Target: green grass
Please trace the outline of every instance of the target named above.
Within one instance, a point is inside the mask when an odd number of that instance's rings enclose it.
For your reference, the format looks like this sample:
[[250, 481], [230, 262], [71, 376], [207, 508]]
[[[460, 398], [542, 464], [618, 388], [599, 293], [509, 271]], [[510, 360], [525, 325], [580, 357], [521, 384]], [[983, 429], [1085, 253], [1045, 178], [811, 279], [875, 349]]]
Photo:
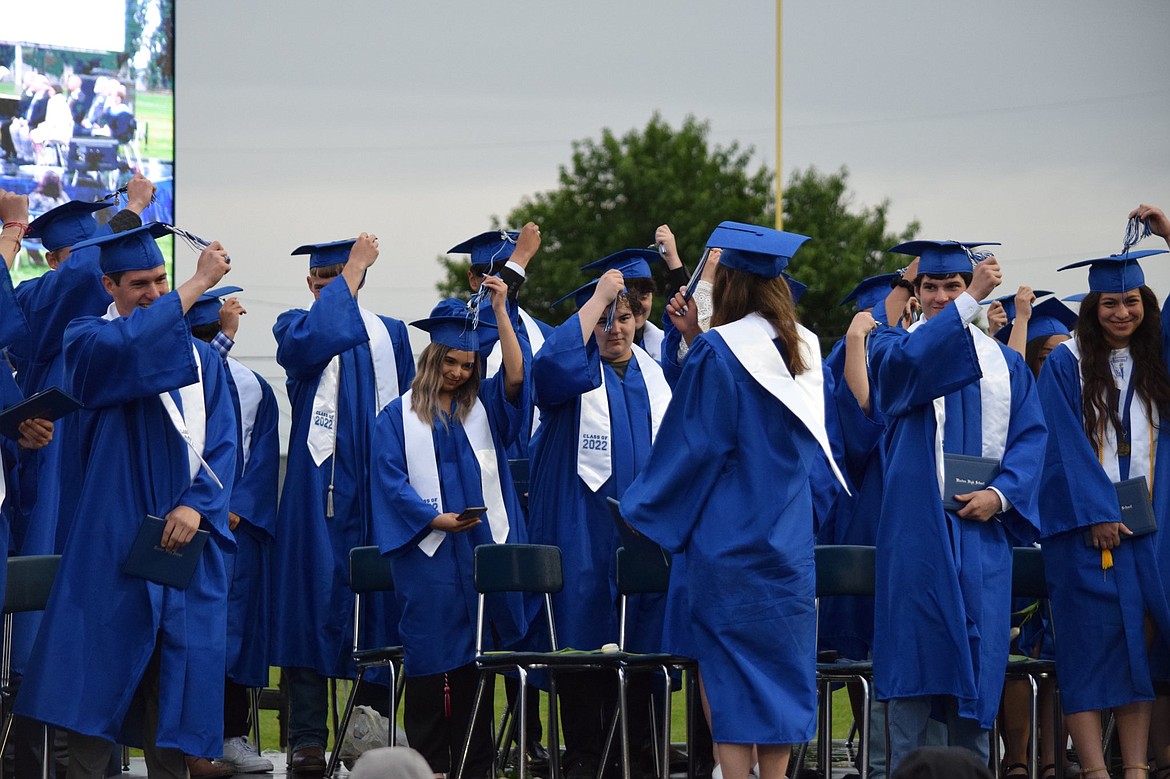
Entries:
[[[834, 739], [844, 739], [848, 736], [852, 720], [848, 699], [845, 689], [835, 691], [833, 698], [833, 712], [834, 716], [833, 735]], [[279, 732], [276, 711], [264, 710], [261, 714], [261, 746], [265, 749], [279, 749]], [[685, 741], [685, 695], [681, 692], [676, 692], [672, 697], [671, 718], [673, 742], [680, 743]], [[500, 721], [506, 701], [502, 678], [497, 677], [495, 704], [496, 723]], [[338, 703], [339, 714], [349, 690], [349, 682], [341, 682], [338, 686], [338, 694], [340, 699]], [[548, 695], [541, 695], [540, 708], [542, 722], [548, 723]], [[279, 670], [273, 667], [270, 671], [270, 686], [276, 687]], [[330, 750], [334, 740], [330, 721]], [[402, 724], [401, 708], [398, 713], [398, 724]]]

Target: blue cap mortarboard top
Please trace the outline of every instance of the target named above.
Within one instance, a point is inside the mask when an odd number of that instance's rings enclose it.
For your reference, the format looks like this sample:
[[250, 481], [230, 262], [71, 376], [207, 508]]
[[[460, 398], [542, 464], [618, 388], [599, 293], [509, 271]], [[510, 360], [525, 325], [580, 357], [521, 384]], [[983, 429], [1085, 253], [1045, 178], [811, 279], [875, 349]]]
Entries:
[[918, 274], [945, 275], [973, 272], [974, 262], [969, 250], [981, 246], [999, 246], [998, 242], [969, 242], [947, 241], [915, 240], [892, 247], [889, 251], [919, 257]]
[[838, 305], [845, 305], [852, 301], [856, 301], [858, 311], [875, 308], [882, 304], [890, 292], [891, 284], [898, 275], [894, 273], [887, 273], [866, 278], [856, 285], [854, 289], [843, 298]]
[[[1027, 324], [1028, 340], [1060, 334], [1069, 336], [1076, 325], [1077, 314], [1055, 297], [1050, 297], [1032, 306], [1032, 314]], [[1009, 324], [995, 333], [995, 338], [1006, 344], [1013, 326], [1010, 320], [1015, 318], [1014, 295], [1009, 315]], [[1008, 305], [1005, 301], [1004, 306], [1008, 312]]]
[[466, 301], [453, 298], [441, 301], [434, 307], [428, 318], [414, 321], [411, 325], [429, 333], [432, 343], [439, 343], [451, 348], [479, 353], [482, 339], [486, 342], [493, 342], [499, 336], [496, 325], [481, 318], [476, 328], [472, 328], [473, 320], [466, 307]]
[[189, 327], [197, 327], [218, 321], [219, 312], [222, 306], [222, 298], [228, 295], [241, 292], [242, 288], [235, 286], [222, 286], [208, 291], [198, 298], [188, 311], [186, 317]]
[[722, 248], [719, 263], [734, 270], [746, 272], [767, 278], [776, 278], [786, 268], [790, 259], [804, 242], [810, 239], [806, 236], [753, 225], [724, 220], [712, 233], [707, 242], [707, 248]]
[[1059, 271], [1085, 266], [1089, 266], [1089, 292], [1106, 293], [1123, 293], [1145, 285], [1144, 274], [1137, 260], [1147, 257], [1167, 253], [1167, 250], [1143, 250], [1129, 252], [1125, 254], [1080, 261], [1061, 267]]
[[346, 263], [349, 257], [350, 251], [357, 239], [349, 239], [324, 243], [303, 245], [294, 250], [291, 254], [292, 256], [309, 254], [309, 268], [311, 269]]
[[793, 299], [794, 303], [798, 303], [801, 298], [808, 289], [807, 285], [799, 281], [782, 270], [780, 275], [784, 278], [788, 286]]
[[481, 268], [486, 271], [497, 270], [495, 266], [503, 264], [512, 255], [515, 248], [515, 242], [519, 236], [519, 231], [492, 230], [479, 234], [449, 249], [447, 254], [471, 254], [471, 266]]
[[29, 226], [28, 238], [39, 239], [46, 251], [53, 251], [82, 242], [92, 237], [98, 229], [98, 224], [92, 215], [98, 211], [110, 207], [113, 203], [103, 201], [95, 202], [79, 201], [75, 200], [65, 203], [46, 212], [32, 221]]
[[1082, 292], [1080, 293], [1075, 293], [1071, 295], [1067, 296], [1062, 299], [1065, 302], [1074, 302], [1078, 303], [1082, 302], [1088, 293], [1086, 292]]
[[91, 246], [99, 247], [100, 253], [99, 263], [103, 274], [139, 270], [151, 270], [164, 264], [164, 257], [154, 239], [172, 234], [169, 225], [159, 222], [152, 222], [133, 229], [92, 238], [73, 245], [73, 252]]
[[657, 251], [640, 248], [624, 249], [580, 267], [581, 271], [593, 271], [601, 273], [614, 268], [621, 270], [625, 278], [652, 278], [650, 262], [659, 261], [661, 257]]
[[[1015, 302], [1015, 293], [994, 298], [983, 300], [979, 305], [989, 306], [993, 303], [1000, 302], [1009, 321], [1009, 322], [1016, 317]], [[1033, 290], [1033, 296], [1037, 299], [1053, 294], [1053, 291], [1043, 290]], [[1035, 303], [1032, 310], [1035, 311]]]
[[[624, 278], [634, 279], [643, 278], [650, 278], [648, 266], [644, 259], [637, 258], [605, 268], [608, 270], [617, 270], [621, 272]], [[600, 279], [598, 278], [590, 281], [564, 296], [553, 303], [554, 308], [570, 298], [573, 298], [578, 309], [591, 298]]]

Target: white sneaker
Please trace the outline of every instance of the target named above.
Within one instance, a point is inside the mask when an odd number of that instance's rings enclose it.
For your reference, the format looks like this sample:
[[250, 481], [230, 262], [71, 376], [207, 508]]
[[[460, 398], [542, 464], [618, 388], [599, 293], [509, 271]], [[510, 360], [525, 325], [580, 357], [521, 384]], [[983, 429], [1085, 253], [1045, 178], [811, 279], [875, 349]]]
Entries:
[[259, 773], [270, 772], [274, 770], [273, 763], [259, 754], [255, 746], [250, 743], [246, 737], [233, 737], [224, 741], [223, 756], [219, 762], [229, 766], [237, 773]]

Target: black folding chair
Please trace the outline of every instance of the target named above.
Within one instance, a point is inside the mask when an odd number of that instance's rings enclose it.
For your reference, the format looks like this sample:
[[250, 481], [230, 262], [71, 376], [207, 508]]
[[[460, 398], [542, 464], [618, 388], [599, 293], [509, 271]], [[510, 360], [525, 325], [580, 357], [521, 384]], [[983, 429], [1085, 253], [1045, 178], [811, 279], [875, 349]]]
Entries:
[[[18, 613], [40, 611], [45, 609], [60, 562], [60, 554], [10, 557], [7, 564], [7, 583], [3, 605], [4, 635], [2, 651], [0, 658], [0, 696], [6, 713], [2, 737], [0, 737], [0, 756], [5, 752], [13, 722], [11, 679], [13, 614]], [[51, 760], [48, 725], [42, 725], [42, 779], [49, 779]]]
[[379, 666], [388, 667], [390, 674], [389, 724], [388, 743], [393, 747], [396, 743], [396, 707], [402, 692], [402, 676], [398, 673], [403, 659], [403, 648], [399, 646], [386, 646], [362, 649], [359, 645], [361, 622], [361, 599], [364, 594], [392, 592], [394, 587], [389, 560], [383, 557], [375, 545], [350, 549], [349, 585], [355, 596], [354, 611], [354, 634], [352, 655], [358, 667], [358, 675], [351, 688], [340, 724], [336, 730], [335, 741], [325, 775], [332, 778], [338, 766], [340, 751], [354, 708], [357, 694], [366, 671]]
[[[817, 683], [820, 700], [820, 715], [817, 758], [820, 769], [826, 776], [830, 774], [832, 759], [832, 684], [837, 683], [857, 682], [861, 687], [863, 698], [861, 730], [862, 735], [859, 772], [861, 779], [867, 779], [869, 759], [870, 684], [872, 679], [873, 667], [871, 661], [823, 661], [819, 656], [816, 666]], [[871, 546], [842, 545], [817, 545], [815, 551], [817, 612], [818, 630], [820, 598], [826, 596], [874, 596], [876, 574], [875, 548]], [[797, 752], [795, 763], [801, 765], [808, 745], [801, 745]]]
[[[662, 674], [664, 707], [660, 739], [653, 742], [655, 762], [659, 779], [669, 779], [670, 736], [671, 732], [670, 701], [672, 689], [671, 671], [676, 668], [686, 673], [686, 735], [688, 779], [694, 778], [694, 707], [697, 666], [695, 659], [664, 653], [632, 654], [626, 652], [627, 602], [630, 595], [666, 593], [669, 585], [670, 555], [644, 537], [641, 542], [617, 549], [616, 578], [619, 600], [619, 648], [623, 654], [617, 668], [619, 685], [619, 706], [613, 717], [599, 765], [605, 767], [619, 720], [622, 727], [623, 770], [628, 772], [631, 757], [627, 722], [622, 716], [628, 683], [628, 674], [632, 672], [657, 672]], [[654, 729], [654, 709], [652, 705], [651, 710], [652, 733]]]
[[[1040, 779], [1038, 705], [1040, 679], [1052, 680], [1055, 686], [1056, 674], [1054, 661], [1024, 657], [1014, 657], [1009, 659], [1005, 675], [1006, 680], [1026, 681], [1029, 685], [1030, 736], [1029, 757], [1029, 779]], [[1048, 610], [1048, 592], [1041, 549], [1034, 547], [1015, 547], [1013, 551], [1012, 576], [1012, 598], [1038, 599], [1041, 609]], [[1064, 738], [1058, 688], [1053, 697], [1055, 732], [1052, 736], [1056, 745], [1055, 754], [1057, 776], [1064, 776]], [[991, 740], [993, 746], [996, 775], [1000, 775], [1002, 759], [999, 753], [998, 720], [993, 729]]]

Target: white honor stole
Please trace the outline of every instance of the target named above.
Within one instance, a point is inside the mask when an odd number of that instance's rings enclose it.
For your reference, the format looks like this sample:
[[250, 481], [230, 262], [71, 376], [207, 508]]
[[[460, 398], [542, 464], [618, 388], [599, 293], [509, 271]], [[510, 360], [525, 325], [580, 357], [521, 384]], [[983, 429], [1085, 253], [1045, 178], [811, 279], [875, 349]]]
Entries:
[[820, 446], [828, 461], [832, 471], [848, 494], [848, 488], [833, 456], [825, 424], [826, 417], [823, 373], [819, 342], [815, 334], [797, 323], [797, 331], [800, 341], [802, 356], [808, 368], [797, 377], [792, 376], [773, 340], [777, 336], [771, 324], [758, 313], [753, 312], [741, 319], [712, 329], [726, 344], [735, 358], [754, 380], [788, 409], [805, 426]]
[[[497, 455], [487, 415], [481, 401], [477, 398], [462, 428], [474, 453], [479, 467], [481, 492], [493, 541], [498, 544], [506, 541], [509, 534], [509, 521], [499, 472]], [[402, 396], [401, 406], [408, 482], [419, 496], [434, 508], [437, 514], [444, 512], [438, 466], [431, 426], [424, 422], [411, 408], [412, 389]], [[433, 530], [419, 542], [419, 549], [429, 557], [433, 556], [445, 538], [445, 531]]]
[[[1157, 429], [1159, 424], [1159, 416], [1156, 406], [1151, 416], [1145, 403], [1135, 394], [1130, 410], [1131, 447], [1129, 477], [1136, 478], [1144, 476], [1147, 481], [1147, 487], [1152, 488], [1153, 481], [1152, 466], [1155, 458]], [[1098, 453], [1102, 467], [1113, 483], [1121, 481], [1117, 449], [1117, 434], [1112, 424], [1102, 424], [1099, 428], [1100, 445]], [[1133, 363], [1130, 355], [1126, 380], [1115, 377], [1115, 383], [1120, 393], [1120, 398], [1125, 399], [1129, 381], [1133, 379]], [[1074, 355], [1079, 365], [1081, 357], [1078, 342], [1074, 338], [1063, 343]], [[1078, 369], [1078, 374], [1083, 394], [1083, 376]], [[1148, 431], [1146, 435], [1138, 434], [1142, 429]]]
[[243, 471], [246, 471], [250, 458], [251, 437], [254, 429], [259, 406], [263, 395], [261, 384], [253, 372], [237, 360], [229, 357], [226, 361], [234, 382], [239, 406], [240, 417], [238, 423], [242, 452]]
[[[968, 324], [967, 328], [971, 335], [982, 375], [979, 381], [981, 416], [981, 456], [989, 459], [1002, 460], [1005, 453], [1008, 430], [1011, 418], [1011, 378], [1006, 359], [998, 341], [989, 336], [973, 324]], [[946, 497], [943, 493], [945, 488], [944, 461], [945, 395], [932, 400], [936, 424], [935, 439], [935, 461], [940, 497]], [[912, 332], [926, 320], [921, 320], [910, 327], [908, 332]]]
[[[313, 400], [307, 436], [307, 444], [315, 465], [319, 466], [335, 451], [340, 365], [340, 355], [334, 355], [321, 375]], [[394, 349], [389, 333], [383, 321], [376, 315], [364, 309], [359, 308], [368, 338], [377, 389], [376, 406], [372, 411], [375, 415], [399, 395], [399, 390]]]
[[663, 330], [647, 319], [643, 327], [643, 342], [642, 346], [648, 354], [657, 361], [661, 362], [661, 351], [664, 338]]
[[[518, 311], [521, 325], [528, 337], [532, 355], [536, 355], [544, 343], [544, 336], [535, 320], [521, 307]], [[486, 374], [489, 378], [495, 376], [502, 366], [502, 348], [498, 339], [488, 357]], [[539, 409], [533, 404], [530, 431], [530, 438], [534, 435], [540, 424], [541, 419]]]
[[[601, 382], [599, 386], [581, 395], [579, 410], [579, 428], [577, 454], [577, 473], [592, 492], [596, 492], [609, 478], [612, 472], [611, 429], [607, 387], [605, 381], [605, 363], [601, 367]], [[632, 345], [633, 357], [637, 362], [647, 391], [651, 414], [651, 443], [655, 438], [671, 397], [671, 390], [665, 379], [660, 365], [641, 347]]]
[[[195, 382], [175, 390], [160, 393], [158, 397], [167, 413], [175, 429], [187, 445], [189, 479], [193, 482], [201, 467], [205, 469], [215, 484], [222, 489], [224, 485], [203, 457], [206, 437], [206, 412], [204, 394], [202, 365], [197, 348], [192, 342], [191, 347], [197, 372], [197, 378]], [[102, 319], [112, 321], [121, 317], [116, 308], [116, 304], [111, 303]], [[182, 406], [181, 411], [171, 393], [177, 393]]]

